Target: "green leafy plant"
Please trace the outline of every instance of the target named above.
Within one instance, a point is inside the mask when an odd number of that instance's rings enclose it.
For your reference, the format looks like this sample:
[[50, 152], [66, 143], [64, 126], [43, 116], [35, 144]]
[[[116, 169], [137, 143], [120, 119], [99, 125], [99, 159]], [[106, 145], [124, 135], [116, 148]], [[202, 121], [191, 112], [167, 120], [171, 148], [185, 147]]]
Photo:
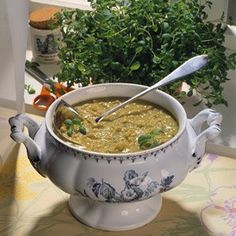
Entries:
[[177, 98], [184, 96], [192, 96], [194, 90], [201, 91], [205, 103], [209, 106], [227, 103], [223, 95], [223, 84], [228, 80], [227, 73], [229, 69], [235, 69], [236, 63], [236, 54], [226, 55], [226, 49], [224, 45], [226, 26], [223, 15], [217, 24], [207, 20], [206, 8], [211, 6], [212, 2], [208, 0], [199, 2], [195, 0], [149, 0], [91, 0], [92, 11], [73, 10], [64, 10], [56, 16], [57, 21], [54, 27], [60, 27], [63, 39], [59, 46], [60, 70], [56, 77], [61, 82], [66, 82], [69, 87], [75, 84], [89, 85], [91, 79], [94, 84], [108, 82], [125, 82], [141, 84], [150, 86], [164, 77], [189, 58], [196, 55], [205, 54], [209, 56], [208, 66], [190, 76], [187, 81], [190, 86], [189, 93], [179, 92], [180, 81], [162, 89]]

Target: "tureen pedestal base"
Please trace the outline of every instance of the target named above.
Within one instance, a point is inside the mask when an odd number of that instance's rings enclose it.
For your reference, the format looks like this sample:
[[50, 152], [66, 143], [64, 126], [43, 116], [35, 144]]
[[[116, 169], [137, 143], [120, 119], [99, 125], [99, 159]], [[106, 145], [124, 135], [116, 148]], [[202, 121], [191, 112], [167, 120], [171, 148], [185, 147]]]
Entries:
[[153, 197], [145, 200], [125, 203], [110, 203], [92, 200], [84, 197], [80, 195], [71, 195], [69, 202], [69, 207], [71, 212], [77, 219], [86, 224], [92, 227], [104, 230], [118, 231], [134, 229], [142, 226], [148, 223], [154, 219], [160, 211], [162, 203], [162, 198], [160, 194], [158, 194]]

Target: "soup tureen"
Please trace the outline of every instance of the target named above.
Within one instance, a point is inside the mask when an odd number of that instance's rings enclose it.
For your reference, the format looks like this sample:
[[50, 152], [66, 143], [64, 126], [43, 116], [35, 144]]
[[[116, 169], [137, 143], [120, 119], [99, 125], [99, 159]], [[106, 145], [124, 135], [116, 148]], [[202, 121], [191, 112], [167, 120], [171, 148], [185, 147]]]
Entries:
[[[73, 215], [82, 222], [90, 226], [105, 230], [125, 230], [140, 227], [154, 219], [160, 211], [162, 203], [161, 193], [169, 190], [181, 183], [189, 172], [198, 166], [204, 154], [206, 141], [215, 138], [220, 133], [221, 115], [210, 109], [203, 110], [191, 119], [187, 119], [185, 111], [180, 103], [168, 94], [157, 90], [147, 94], [141, 99], [160, 105], [171, 113], [175, 118], [179, 125], [178, 133], [169, 141], [157, 147], [139, 152], [113, 154], [92, 152], [80, 149], [74, 145], [61, 139], [55, 133], [52, 124], [55, 110], [61, 98], [70, 104], [74, 104], [95, 98], [108, 97], [123, 97], [132, 96], [144, 90], [145, 86], [130, 84], [114, 83], [89, 86], [67, 93], [53, 103], [47, 111], [45, 121], [40, 125], [25, 114], [19, 114], [9, 119], [12, 131], [11, 136], [17, 143], [23, 143], [26, 147], [29, 160], [37, 171], [43, 176], [47, 176], [53, 183], [64, 191], [70, 194], [69, 207]], [[29, 136], [22, 131], [24, 126], [28, 128]], [[206, 122], [208, 126], [202, 131], [202, 126]]]

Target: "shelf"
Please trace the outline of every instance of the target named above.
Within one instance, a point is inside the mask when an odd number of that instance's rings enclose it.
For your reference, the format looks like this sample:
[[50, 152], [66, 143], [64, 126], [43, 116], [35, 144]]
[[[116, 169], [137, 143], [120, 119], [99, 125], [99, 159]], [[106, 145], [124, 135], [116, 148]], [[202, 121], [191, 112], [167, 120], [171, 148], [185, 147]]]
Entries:
[[91, 8], [89, 2], [85, 0], [30, 0], [31, 3], [34, 4], [55, 5], [53, 6], [55, 6], [71, 8], [78, 8], [82, 10], [90, 10]]

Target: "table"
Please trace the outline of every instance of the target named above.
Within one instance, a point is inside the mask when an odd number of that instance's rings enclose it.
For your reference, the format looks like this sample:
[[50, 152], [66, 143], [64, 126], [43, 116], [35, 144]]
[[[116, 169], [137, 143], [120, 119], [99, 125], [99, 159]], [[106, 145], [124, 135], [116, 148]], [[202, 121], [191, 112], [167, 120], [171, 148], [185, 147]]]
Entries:
[[68, 201], [68, 195], [56, 187], [50, 180], [39, 175], [33, 168], [28, 161], [26, 151], [24, 145], [15, 145], [4, 164], [0, 162], [0, 236], [10, 236], [52, 236], [56, 235], [67, 236], [133, 236], [166, 236], [170, 235], [179, 236], [202, 236], [207, 235], [236, 236], [236, 159], [212, 154], [206, 154], [199, 168], [189, 173], [186, 179], [177, 187], [163, 194], [163, 204], [160, 214], [150, 223], [140, 228], [134, 230], [118, 232], [101, 231], [87, 226], [81, 223], [74, 218], [69, 211], [67, 203]]

